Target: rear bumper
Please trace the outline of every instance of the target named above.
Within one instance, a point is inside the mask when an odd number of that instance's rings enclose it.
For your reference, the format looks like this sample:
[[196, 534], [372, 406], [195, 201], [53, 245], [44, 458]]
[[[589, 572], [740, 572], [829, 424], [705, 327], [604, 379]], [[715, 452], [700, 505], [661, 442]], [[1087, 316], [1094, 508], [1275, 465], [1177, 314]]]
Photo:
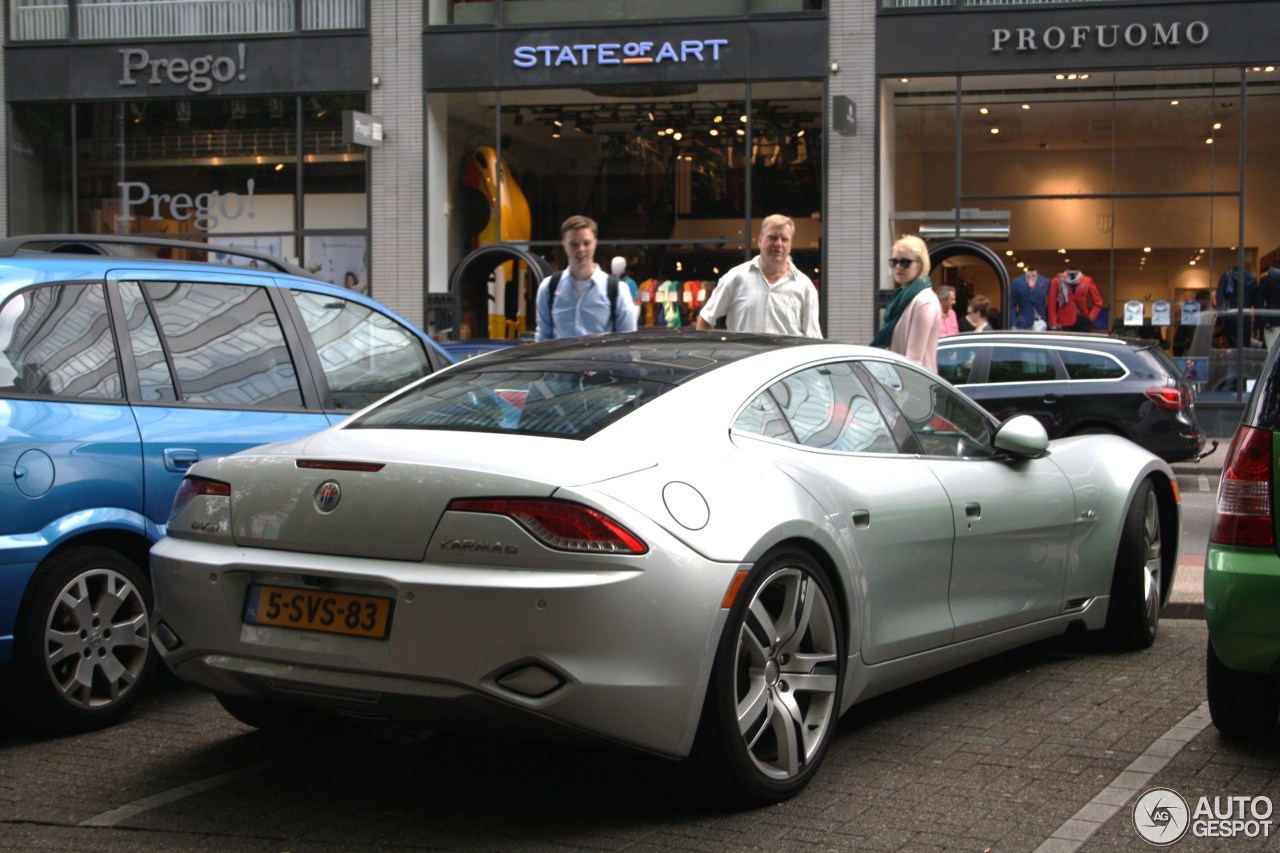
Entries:
[[[688, 554], [590, 570], [528, 570], [340, 558], [304, 553], [221, 547], [169, 538], [152, 548], [152, 563], [156, 596], [156, 641], [165, 662], [186, 682], [219, 693], [253, 696], [355, 718], [374, 726], [416, 731], [484, 730], [521, 735], [528, 729], [577, 733], [672, 757], [684, 757], [692, 745], [713, 655], [726, 614], [718, 605], [738, 565], [715, 564]], [[386, 641], [243, 623], [241, 616], [249, 583], [268, 583], [302, 588], [308, 584], [394, 599], [390, 634]]]
[[1231, 669], [1262, 673], [1280, 673], [1280, 556], [1272, 549], [1229, 547], [1210, 543], [1207, 550], [1204, 580], [1205, 615], [1214, 649], [1222, 663]]

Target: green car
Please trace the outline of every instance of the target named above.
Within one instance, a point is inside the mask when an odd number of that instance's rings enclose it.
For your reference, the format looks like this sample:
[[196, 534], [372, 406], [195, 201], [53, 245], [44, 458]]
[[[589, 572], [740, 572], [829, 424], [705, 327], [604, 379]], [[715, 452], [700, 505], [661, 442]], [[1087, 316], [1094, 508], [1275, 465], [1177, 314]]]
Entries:
[[1280, 709], [1280, 547], [1277, 543], [1277, 460], [1280, 454], [1280, 365], [1272, 349], [1228, 451], [1218, 492], [1217, 507], [1207, 547], [1204, 594], [1209, 635], [1206, 679], [1211, 718], [1220, 732], [1229, 737], [1261, 737], [1274, 731]]

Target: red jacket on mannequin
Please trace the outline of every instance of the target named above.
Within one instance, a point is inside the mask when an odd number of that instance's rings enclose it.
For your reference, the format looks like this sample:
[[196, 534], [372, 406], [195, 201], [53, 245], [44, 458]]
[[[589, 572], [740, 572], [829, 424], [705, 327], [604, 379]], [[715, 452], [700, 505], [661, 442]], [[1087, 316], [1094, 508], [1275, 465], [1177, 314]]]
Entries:
[[1053, 278], [1047, 301], [1049, 327], [1080, 331], [1094, 331], [1094, 323], [1104, 304], [1102, 297], [1092, 278], [1075, 269], [1068, 268]]

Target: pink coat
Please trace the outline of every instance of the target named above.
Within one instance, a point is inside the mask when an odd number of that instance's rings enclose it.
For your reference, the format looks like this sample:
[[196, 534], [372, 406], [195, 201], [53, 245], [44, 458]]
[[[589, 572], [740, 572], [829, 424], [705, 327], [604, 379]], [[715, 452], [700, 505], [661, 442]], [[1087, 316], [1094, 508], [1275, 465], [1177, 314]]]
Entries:
[[941, 306], [935, 292], [930, 288], [926, 288], [916, 295], [903, 312], [894, 329], [890, 349], [915, 361], [936, 374], [937, 370], [936, 355], [941, 323]]

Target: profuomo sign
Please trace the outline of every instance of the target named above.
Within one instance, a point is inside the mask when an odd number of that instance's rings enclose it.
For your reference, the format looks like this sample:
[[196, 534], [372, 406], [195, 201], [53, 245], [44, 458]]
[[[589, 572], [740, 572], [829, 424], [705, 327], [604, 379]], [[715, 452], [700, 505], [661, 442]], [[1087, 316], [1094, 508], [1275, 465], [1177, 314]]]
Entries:
[[[1050, 71], [1102, 68], [1113, 69], [1200, 65], [1239, 65], [1275, 61], [1273, 3], [1221, 2], [1194, 4], [1155, 4], [1106, 8], [1100, 6], [991, 12], [882, 15], [877, 18], [877, 73], [887, 76], [959, 73]], [[895, 47], [908, 38], [930, 49], [921, 51], [903, 51]]]

